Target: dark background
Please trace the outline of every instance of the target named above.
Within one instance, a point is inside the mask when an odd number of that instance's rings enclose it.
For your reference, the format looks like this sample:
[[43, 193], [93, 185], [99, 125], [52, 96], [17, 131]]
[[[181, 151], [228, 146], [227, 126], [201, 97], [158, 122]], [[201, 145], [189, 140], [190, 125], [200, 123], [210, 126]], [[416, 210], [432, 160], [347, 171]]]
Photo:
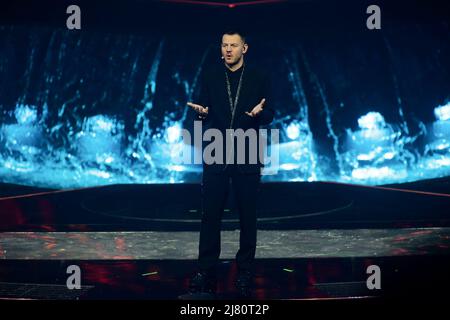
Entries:
[[[276, 111], [275, 127], [282, 127], [294, 119], [302, 120], [306, 109], [310, 129], [322, 155], [333, 155], [333, 144], [329, 124], [337, 138], [343, 141], [346, 128], [357, 129], [357, 118], [371, 111], [379, 111], [388, 122], [411, 136], [419, 132], [421, 123], [429, 124], [435, 120], [433, 109], [450, 101], [450, 10], [446, 1], [291, 1], [234, 7], [173, 3], [158, 1], [45, 1], [2, 2], [0, 16], [0, 107], [3, 111], [1, 121], [8, 122], [17, 103], [36, 105], [40, 111], [46, 104], [50, 115], [46, 119], [48, 128], [63, 121], [65, 126], [75, 129], [84, 117], [98, 114], [113, 115], [124, 122], [126, 133], [135, 134], [144, 128], [136, 122], [137, 115], [150, 100], [153, 108], [144, 112], [155, 134], [167, 118], [183, 122], [188, 129], [194, 116], [186, 111], [186, 102], [194, 99], [198, 91], [197, 76], [204, 65], [220, 62], [219, 42], [222, 32], [230, 28], [239, 28], [247, 33], [250, 47], [247, 60], [269, 70], [274, 83], [272, 104]], [[81, 30], [67, 30], [65, 10], [70, 3], [81, 6]], [[366, 29], [366, 7], [375, 3], [381, 8], [382, 30]], [[149, 76], [156, 60], [158, 68], [154, 93], [149, 88]], [[64, 104], [64, 117], [57, 116]], [[420, 150], [424, 144], [417, 143], [416, 149]]]

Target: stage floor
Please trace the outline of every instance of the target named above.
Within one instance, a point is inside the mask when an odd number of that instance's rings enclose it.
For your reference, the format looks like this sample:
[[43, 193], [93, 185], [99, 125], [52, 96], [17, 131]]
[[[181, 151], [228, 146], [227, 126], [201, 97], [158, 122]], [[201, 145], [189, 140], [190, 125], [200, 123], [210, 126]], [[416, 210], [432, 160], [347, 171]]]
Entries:
[[[0, 236], [0, 259], [78, 259], [82, 260], [149, 259], [195, 259], [197, 255], [198, 240], [199, 232], [2, 232]], [[450, 228], [405, 228], [399, 229], [305, 230], [260, 230], [258, 234], [257, 258], [265, 259], [278, 258], [307, 258], [322, 257], [326, 258], [341, 257], [371, 257], [440, 254], [448, 253], [450, 246]], [[222, 231], [222, 259], [232, 259], [237, 251], [239, 242], [239, 230], [233, 231]]]
[[[446, 178], [396, 186], [382, 187], [359, 186], [324, 182], [308, 183], [263, 183], [258, 208], [258, 245], [254, 269], [255, 275], [254, 299], [307, 299], [418, 298], [448, 299], [446, 291], [450, 284], [450, 220], [448, 215], [450, 202], [450, 179]], [[187, 291], [190, 277], [197, 271], [197, 256], [201, 215], [200, 186], [192, 184], [176, 185], [118, 185], [78, 190], [29, 190], [20, 186], [0, 186], [0, 288], [0, 299], [176, 299]], [[234, 259], [239, 244], [238, 217], [232, 197], [227, 203], [222, 226], [222, 251], [219, 266], [218, 299], [236, 299], [235, 281], [238, 271]], [[80, 267], [82, 290], [70, 290], [65, 286], [68, 278], [67, 268], [73, 265]], [[368, 290], [368, 267], [373, 265], [380, 267], [382, 288], [378, 290]]]
[[[443, 293], [450, 283], [447, 276], [450, 265], [450, 228], [436, 228], [293, 230], [259, 230], [259, 242], [255, 264], [255, 284], [252, 299], [262, 300], [271, 299], [319, 300], [336, 299], [425, 298], [442, 299], [448, 296]], [[0, 237], [0, 299], [152, 299], [175, 299], [187, 292], [189, 279], [197, 270], [196, 262], [198, 238], [198, 232], [1, 232]], [[235, 300], [237, 294], [234, 284], [238, 270], [233, 258], [237, 250], [238, 231], [222, 231], [222, 253], [218, 271], [220, 275], [216, 299]], [[372, 265], [378, 265], [381, 271], [382, 290], [368, 290], [366, 282], [368, 278], [367, 268]], [[68, 278], [67, 268], [72, 265], [80, 266], [82, 286], [81, 290], [70, 290], [65, 286]]]

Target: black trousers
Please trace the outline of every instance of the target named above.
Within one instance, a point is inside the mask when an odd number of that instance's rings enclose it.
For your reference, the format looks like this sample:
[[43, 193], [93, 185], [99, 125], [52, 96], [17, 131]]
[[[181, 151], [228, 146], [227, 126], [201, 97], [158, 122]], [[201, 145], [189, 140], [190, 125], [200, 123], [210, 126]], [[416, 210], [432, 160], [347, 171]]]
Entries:
[[236, 255], [236, 261], [239, 269], [251, 270], [255, 256], [257, 237], [257, 226], [256, 207], [260, 184], [261, 177], [260, 173], [248, 174], [243, 174], [233, 165], [229, 165], [225, 171], [218, 173], [214, 173], [204, 172], [202, 182], [202, 204], [203, 208], [201, 226], [199, 246], [199, 256], [198, 260], [200, 270], [205, 271], [213, 271], [218, 263], [221, 250], [221, 224], [224, 208], [226, 204], [229, 190], [230, 180], [236, 200], [240, 223], [240, 242], [239, 249]]

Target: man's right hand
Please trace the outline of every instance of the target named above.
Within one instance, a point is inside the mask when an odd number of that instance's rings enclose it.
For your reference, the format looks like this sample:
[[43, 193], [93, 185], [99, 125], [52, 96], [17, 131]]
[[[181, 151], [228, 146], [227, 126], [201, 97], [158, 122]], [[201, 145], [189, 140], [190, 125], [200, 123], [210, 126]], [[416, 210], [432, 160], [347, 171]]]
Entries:
[[195, 104], [191, 102], [188, 102], [187, 105], [191, 107], [193, 109], [203, 118], [207, 116], [208, 114], [208, 107], [206, 107], [206, 108], [198, 104]]

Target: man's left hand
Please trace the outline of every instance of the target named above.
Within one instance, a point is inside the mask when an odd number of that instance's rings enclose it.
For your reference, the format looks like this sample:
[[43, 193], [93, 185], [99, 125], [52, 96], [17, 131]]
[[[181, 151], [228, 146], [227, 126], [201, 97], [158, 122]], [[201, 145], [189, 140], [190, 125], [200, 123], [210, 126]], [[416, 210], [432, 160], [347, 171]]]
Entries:
[[245, 112], [248, 116], [253, 117], [255, 117], [259, 115], [263, 110], [265, 102], [265, 98], [263, 98], [260, 103], [255, 106], [251, 111], [252, 112]]

